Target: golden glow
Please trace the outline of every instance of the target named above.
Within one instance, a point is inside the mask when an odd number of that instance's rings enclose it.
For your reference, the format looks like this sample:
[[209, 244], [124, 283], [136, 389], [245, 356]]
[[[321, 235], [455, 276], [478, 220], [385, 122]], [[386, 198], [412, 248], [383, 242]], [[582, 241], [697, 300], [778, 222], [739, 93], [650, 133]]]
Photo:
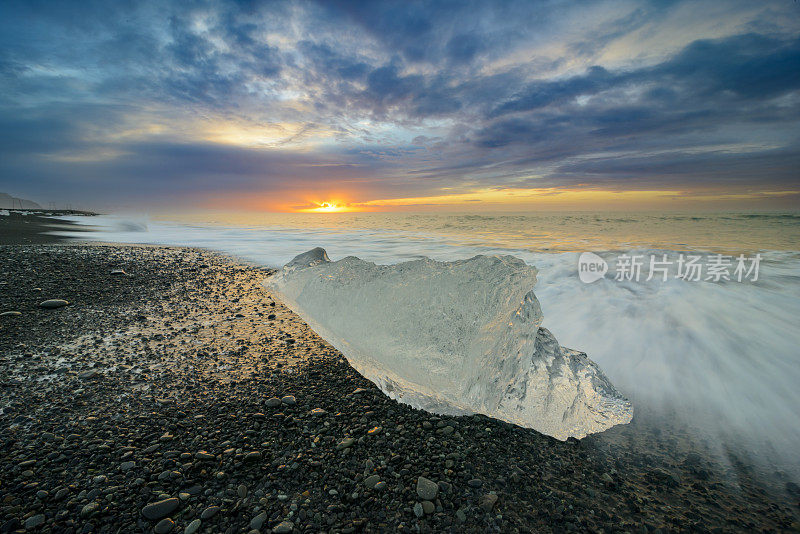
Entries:
[[249, 147], [268, 146], [303, 145], [331, 137], [333, 132], [322, 126], [296, 122], [291, 122], [251, 125], [228, 121], [217, 121], [204, 124], [202, 130], [204, 139], [211, 142], [232, 145]]
[[338, 213], [354, 211], [358, 211], [358, 210], [344, 204], [331, 201], [324, 201], [326, 202], [321, 202], [315, 207], [297, 210], [301, 212], [314, 213]]
[[544, 188], [486, 188], [463, 191], [440, 189], [438, 194], [427, 196], [395, 198], [364, 198], [366, 193], [352, 189], [346, 190], [318, 192], [319, 196], [309, 198], [306, 191], [290, 190], [277, 191], [243, 197], [238, 193], [218, 194], [206, 199], [205, 205], [215, 208], [232, 208], [266, 212], [285, 212], [329, 214], [359, 212], [444, 210], [448, 211], [585, 210], [630, 210], [708, 208], [740, 205], [746, 207], [779, 201], [789, 202], [798, 195], [793, 191], [763, 191], [755, 190], [721, 191], [713, 188], [702, 190], [619, 190]]

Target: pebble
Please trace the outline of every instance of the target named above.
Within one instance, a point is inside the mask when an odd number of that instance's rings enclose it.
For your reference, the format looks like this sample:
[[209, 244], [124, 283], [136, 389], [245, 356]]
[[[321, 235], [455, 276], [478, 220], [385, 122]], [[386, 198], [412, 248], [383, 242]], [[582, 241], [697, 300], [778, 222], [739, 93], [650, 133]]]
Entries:
[[435, 499], [439, 491], [438, 485], [434, 482], [424, 477], [420, 476], [417, 480], [416, 490], [417, 494], [421, 499], [431, 501]]
[[336, 449], [339, 450], [346, 449], [350, 447], [355, 443], [355, 439], [350, 437], [344, 439], [337, 444]]
[[0, 317], [5, 317], [20, 316], [23, 314], [22, 313], [18, 311], [13, 310], [11, 311], [7, 311], [0, 313]]
[[262, 512], [252, 518], [249, 524], [250, 528], [256, 530], [260, 530], [264, 523], [267, 519], [267, 512]]
[[424, 514], [424, 510], [422, 504], [418, 502], [414, 505], [413, 511], [416, 517], [418, 518], [422, 518]]
[[199, 529], [202, 523], [200, 519], [195, 519], [187, 525], [184, 530], [184, 534], [195, 534]]
[[293, 522], [289, 521], [283, 521], [272, 529], [274, 534], [289, 534], [293, 531], [294, 526]]
[[375, 474], [366, 478], [363, 483], [366, 487], [371, 489], [375, 487], [380, 480], [380, 479], [379, 475]]
[[310, 411], [310, 415], [314, 416], [318, 416], [327, 414], [327, 411], [321, 408], [315, 408]]
[[122, 276], [127, 276], [127, 274], [124, 270], [120, 269], [115, 269], [110, 272], [111, 275]]
[[45, 523], [45, 516], [42, 514], [38, 514], [30, 517], [25, 521], [25, 530], [31, 530], [37, 528]]
[[220, 510], [220, 506], [209, 506], [201, 513], [200, 520], [207, 520], [215, 516]]
[[491, 512], [495, 505], [499, 497], [495, 494], [488, 494], [483, 496], [480, 503], [480, 507], [487, 512]]
[[148, 504], [142, 510], [142, 515], [149, 520], [155, 520], [163, 518], [169, 515], [179, 507], [179, 499], [175, 498], [168, 498], [160, 501]]
[[427, 516], [428, 515], [432, 514], [435, 510], [435, 505], [430, 501], [423, 501], [421, 504], [424, 512]]
[[291, 395], [288, 395], [281, 398], [281, 402], [286, 405], [291, 406], [292, 406], [296, 405], [296, 401], [295, 397]]
[[244, 461], [249, 462], [254, 462], [262, 460], [263, 456], [261, 452], [257, 451], [254, 451], [247, 453], [244, 458]]
[[468, 481], [468, 485], [473, 488], [480, 488], [483, 484], [482, 480], [476, 478]]
[[175, 524], [172, 519], [168, 518], [164, 518], [156, 524], [153, 530], [154, 534], [166, 534], [170, 532], [174, 528]]
[[281, 406], [282, 402], [280, 398], [275, 397], [271, 397], [265, 401], [265, 406], [269, 408], [273, 408]]
[[92, 502], [87, 504], [82, 508], [80, 513], [81, 517], [89, 517], [100, 508], [97, 502]]
[[66, 300], [60, 299], [49, 299], [40, 303], [40, 307], [47, 309], [54, 309], [66, 306], [70, 303]]

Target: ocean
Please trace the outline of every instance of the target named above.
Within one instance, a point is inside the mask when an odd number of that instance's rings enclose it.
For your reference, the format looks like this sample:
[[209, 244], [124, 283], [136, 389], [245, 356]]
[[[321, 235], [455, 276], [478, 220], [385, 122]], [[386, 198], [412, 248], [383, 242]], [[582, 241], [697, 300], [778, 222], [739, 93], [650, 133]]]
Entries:
[[[296, 255], [320, 245], [333, 261], [351, 254], [376, 263], [396, 263], [426, 256], [441, 261], [468, 258], [478, 254], [512, 254], [540, 270], [535, 291], [543, 309], [544, 323], [564, 346], [586, 352], [641, 412], [670, 413], [721, 449], [735, 448], [770, 468], [800, 473], [800, 352], [800, 213], [549, 213], [533, 214], [420, 214], [398, 213], [281, 214], [185, 213], [176, 215], [75, 217], [71, 220], [95, 226], [96, 232], [74, 236], [102, 241], [193, 246], [214, 249], [264, 266], [279, 267]], [[595, 252], [608, 271], [589, 284], [582, 281], [578, 270], [582, 252]], [[696, 269], [687, 275], [690, 260]]]

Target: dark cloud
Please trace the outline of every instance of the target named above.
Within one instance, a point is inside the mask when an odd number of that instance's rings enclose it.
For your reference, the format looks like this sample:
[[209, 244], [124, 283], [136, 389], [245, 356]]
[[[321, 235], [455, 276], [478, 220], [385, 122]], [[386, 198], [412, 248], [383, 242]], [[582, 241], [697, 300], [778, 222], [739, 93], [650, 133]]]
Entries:
[[[307, 185], [352, 180], [380, 195], [430, 194], [444, 187], [506, 187], [529, 185], [639, 188], [690, 184], [738, 187], [748, 180], [762, 188], [800, 187], [796, 171], [800, 118], [800, 29], [797, 4], [777, 3], [761, 6], [737, 1], [716, 5], [716, 27], [732, 28], [711, 37], [684, 15], [684, 2], [644, 2], [632, 9], [613, 2], [321, 2], [317, 3], [259, 2], [18, 2], [10, 0], [0, 6], [0, 190], [48, 188], [68, 193], [93, 182], [98, 198], [126, 190], [146, 196], [198, 190], [271, 188], [289, 181]], [[213, 144], [211, 130], [221, 124], [257, 131], [287, 130], [281, 139], [234, 147]], [[670, 20], [675, 35], [662, 51], [646, 40], [626, 57], [619, 57], [619, 39], [632, 42]], [[603, 59], [617, 42], [616, 60]], [[302, 144], [323, 133], [312, 146]]]

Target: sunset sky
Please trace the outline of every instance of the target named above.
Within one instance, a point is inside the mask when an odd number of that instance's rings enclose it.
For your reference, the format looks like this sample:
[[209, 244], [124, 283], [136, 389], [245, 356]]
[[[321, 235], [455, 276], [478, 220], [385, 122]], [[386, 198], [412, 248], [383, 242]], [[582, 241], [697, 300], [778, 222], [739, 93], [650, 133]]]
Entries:
[[800, 195], [800, 1], [635, 2], [631, 1], [459, 2], [49, 2], [4, 0], [0, 5], [0, 191], [46, 203], [52, 201], [88, 208], [213, 207], [279, 211], [326, 210], [377, 210], [798, 208]]

